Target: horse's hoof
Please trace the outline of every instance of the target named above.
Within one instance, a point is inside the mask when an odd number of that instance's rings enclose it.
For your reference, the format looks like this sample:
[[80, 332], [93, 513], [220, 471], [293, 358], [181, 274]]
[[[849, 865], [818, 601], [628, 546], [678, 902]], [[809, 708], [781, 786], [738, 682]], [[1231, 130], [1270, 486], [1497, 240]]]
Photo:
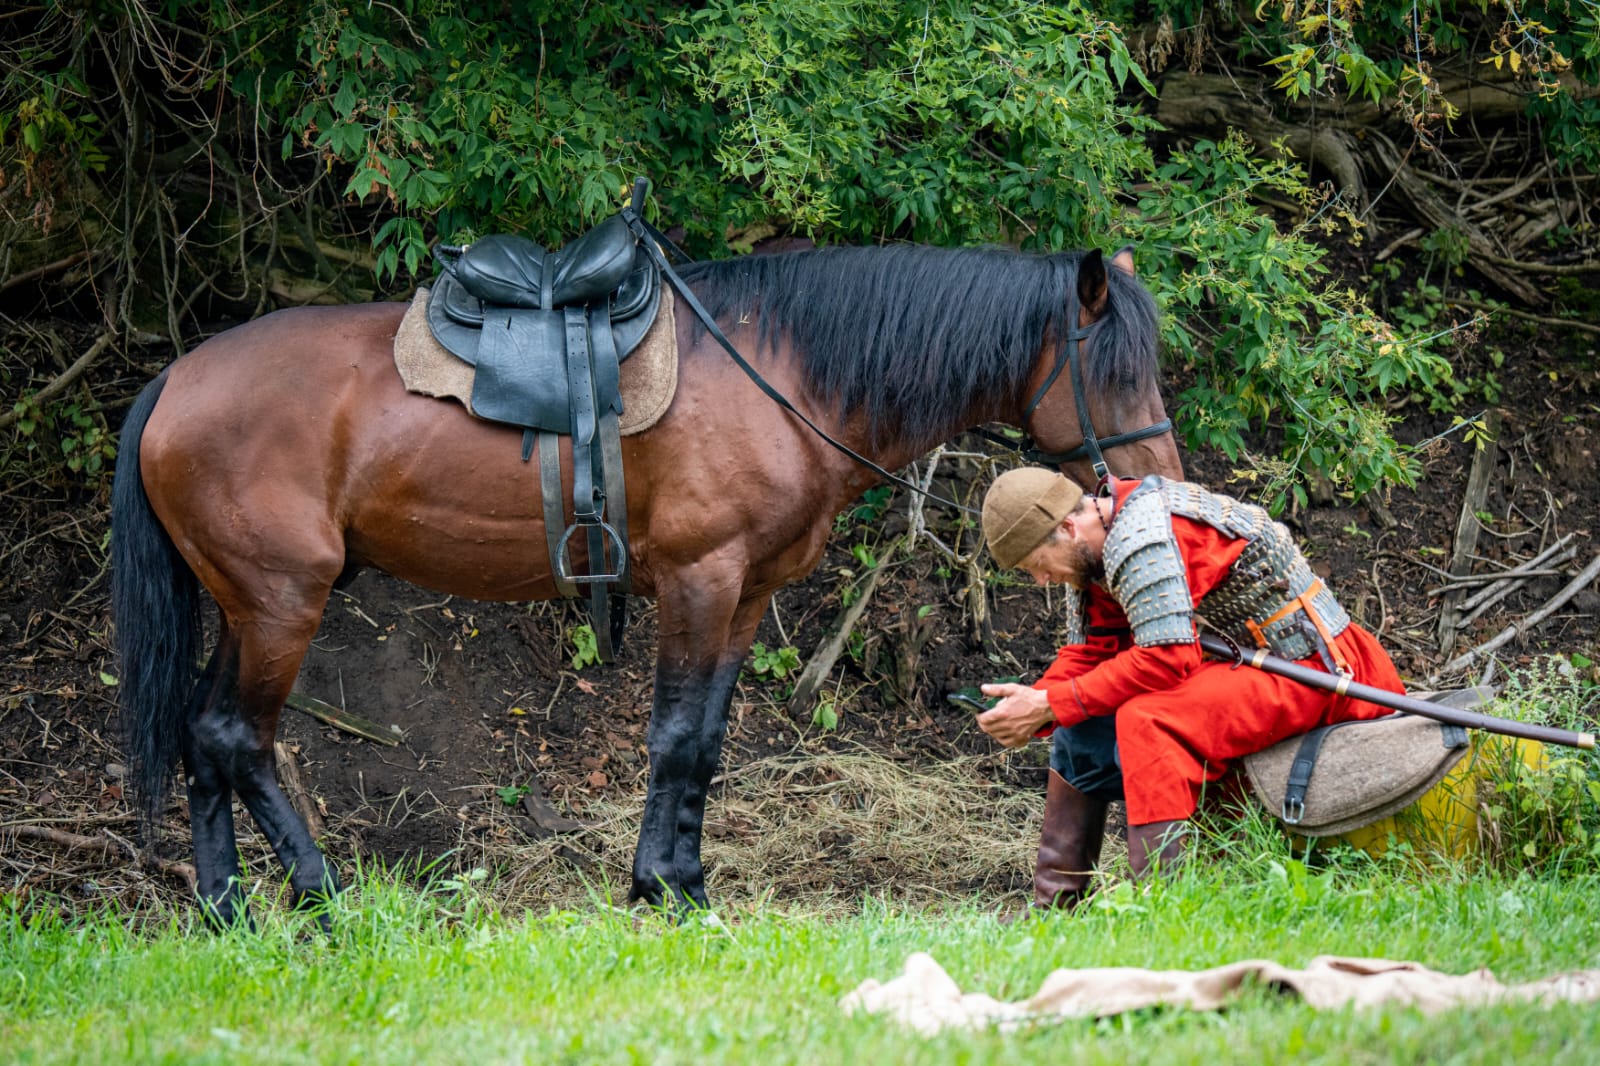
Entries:
[[661, 910], [669, 908], [677, 893], [662, 880], [646, 881], [635, 878], [627, 899], [630, 904], [641, 903], [654, 910]]

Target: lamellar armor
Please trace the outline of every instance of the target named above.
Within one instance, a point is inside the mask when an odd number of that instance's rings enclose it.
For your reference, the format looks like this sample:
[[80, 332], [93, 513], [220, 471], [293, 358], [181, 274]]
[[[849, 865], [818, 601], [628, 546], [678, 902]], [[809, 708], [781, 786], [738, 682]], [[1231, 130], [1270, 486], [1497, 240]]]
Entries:
[[[1191, 483], [1149, 476], [1123, 501], [1105, 541], [1104, 558], [1107, 586], [1128, 616], [1134, 642], [1142, 646], [1193, 643], [1197, 610], [1211, 628], [1243, 645], [1263, 647], [1284, 658], [1297, 660], [1316, 655], [1339, 658], [1331, 642], [1349, 625], [1349, 617], [1331, 593], [1313, 573], [1285, 526], [1272, 520], [1263, 508], [1209, 492]], [[1174, 515], [1201, 522], [1248, 543], [1222, 583], [1194, 605], [1172, 526]]]

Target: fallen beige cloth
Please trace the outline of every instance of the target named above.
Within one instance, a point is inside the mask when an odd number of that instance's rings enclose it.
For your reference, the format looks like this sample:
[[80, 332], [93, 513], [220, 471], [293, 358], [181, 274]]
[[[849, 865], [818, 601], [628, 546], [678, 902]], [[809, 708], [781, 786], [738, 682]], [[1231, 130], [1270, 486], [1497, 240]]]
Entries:
[[[619, 419], [619, 433], [624, 436], [639, 433], [653, 426], [670, 406], [676, 389], [678, 361], [674, 320], [674, 299], [670, 292], [663, 292], [660, 309], [654, 323], [631, 355], [619, 365], [619, 380], [624, 409]], [[394, 346], [394, 358], [406, 390], [437, 398], [454, 398], [470, 411], [474, 368], [438, 344], [427, 324], [426, 313], [429, 288], [420, 286], [397, 331]]]
[[1049, 974], [1031, 999], [1007, 1003], [979, 993], [964, 993], [932, 957], [922, 951], [908, 957], [903, 974], [884, 984], [871, 978], [840, 1000], [844, 1012], [883, 1014], [928, 1036], [948, 1028], [1013, 1027], [1019, 1023], [1108, 1016], [1155, 1005], [1180, 1006], [1207, 1011], [1222, 1007], [1248, 980], [1298, 994], [1315, 1009], [1390, 1004], [1415, 1007], [1429, 1014], [1452, 1007], [1487, 1005], [1502, 1002], [1528, 1002], [1546, 1006], [1558, 1002], [1590, 1002], [1600, 999], [1600, 970], [1571, 972], [1520, 985], [1502, 985], [1487, 968], [1460, 976], [1439, 973], [1411, 962], [1324, 956], [1316, 958], [1303, 970], [1293, 970], [1265, 960], [1249, 960], [1203, 971], [1156, 971], [1133, 968], [1059, 969]]

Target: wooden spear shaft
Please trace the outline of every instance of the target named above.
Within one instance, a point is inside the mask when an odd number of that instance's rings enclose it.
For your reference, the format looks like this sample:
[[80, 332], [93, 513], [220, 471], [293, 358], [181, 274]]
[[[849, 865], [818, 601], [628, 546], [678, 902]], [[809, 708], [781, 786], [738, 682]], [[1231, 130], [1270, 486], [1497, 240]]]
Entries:
[[1202, 650], [1215, 657], [1251, 667], [1313, 687], [1463, 727], [1483, 730], [1510, 736], [1590, 750], [1595, 748], [1594, 734], [1531, 724], [1448, 707], [1360, 683], [1338, 675], [1308, 668], [1260, 650], [1245, 651], [1218, 637], [1203, 635], [1198, 638]]

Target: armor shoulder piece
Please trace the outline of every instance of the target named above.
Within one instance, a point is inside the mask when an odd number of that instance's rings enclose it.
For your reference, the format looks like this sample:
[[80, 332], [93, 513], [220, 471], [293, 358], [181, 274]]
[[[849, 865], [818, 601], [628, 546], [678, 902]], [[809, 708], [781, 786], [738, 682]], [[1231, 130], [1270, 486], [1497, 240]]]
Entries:
[[1106, 540], [1104, 556], [1107, 585], [1127, 615], [1134, 643], [1143, 646], [1194, 642], [1193, 608], [1185, 568], [1172, 532], [1171, 515], [1160, 482], [1149, 479], [1123, 502]]
[[1086, 607], [1086, 593], [1066, 585], [1063, 609], [1063, 624], [1061, 634], [1061, 643], [1067, 646], [1084, 644], [1087, 640]]
[[1258, 506], [1215, 493], [1192, 482], [1163, 482], [1162, 491], [1171, 513], [1208, 524], [1232, 537], [1253, 541], [1274, 524], [1267, 512]]

